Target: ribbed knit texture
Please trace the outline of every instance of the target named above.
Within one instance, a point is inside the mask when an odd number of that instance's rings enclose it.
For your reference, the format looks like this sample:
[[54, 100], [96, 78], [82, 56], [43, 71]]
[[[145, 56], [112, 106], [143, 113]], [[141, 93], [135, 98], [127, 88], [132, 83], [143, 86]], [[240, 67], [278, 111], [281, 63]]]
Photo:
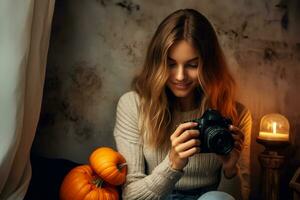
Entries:
[[[250, 138], [251, 126], [251, 117], [249, 112], [243, 106], [240, 112], [241, 118], [239, 127], [245, 133], [246, 137], [245, 143], [248, 143], [242, 153], [242, 163], [239, 162], [240, 172], [236, 177], [229, 180], [225, 178], [222, 172], [222, 164], [216, 155], [212, 153], [200, 153], [190, 158], [188, 163], [183, 172], [175, 170], [170, 167], [168, 152], [162, 152], [152, 148], [147, 145], [142, 143], [140, 138], [141, 134], [138, 124], [139, 118], [139, 96], [133, 91], [125, 94], [120, 98], [117, 109], [116, 122], [114, 131], [114, 135], [118, 151], [125, 157], [128, 165], [128, 171], [126, 183], [124, 184], [122, 192], [123, 199], [163, 199], [170, 194], [173, 189], [182, 190], [188, 190], [207, 186], [219, 183], [221, 178], [220, 186], [221, 190], [228, 192], [241, 199], [240, 194], [235, 194], [240, 192], [240, 181], [242, 179], [243, 195], [247, 196], [249, 191], [249, 150]], [[173, 131], [179, 123], [202, 116], [203, 111], [195, 110], [185, 112], [175, 111], [173, 115], [172, 127]], [[238, 191], [229, 191], [233, 189]]]

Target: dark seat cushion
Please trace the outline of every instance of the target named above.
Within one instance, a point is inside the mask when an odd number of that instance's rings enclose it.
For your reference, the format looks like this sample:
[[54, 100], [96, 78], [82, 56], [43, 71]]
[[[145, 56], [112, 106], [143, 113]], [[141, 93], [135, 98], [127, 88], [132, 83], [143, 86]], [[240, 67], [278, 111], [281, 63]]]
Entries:
[[59, 189], [63, 179], [70, 170], [80, 164], [64, 159], [51, 159], [43, 157], [37, 156], [31, 156], [32, 174], [32, 178], [26, 195], [24, 199], [27, 200], [59, 200]]

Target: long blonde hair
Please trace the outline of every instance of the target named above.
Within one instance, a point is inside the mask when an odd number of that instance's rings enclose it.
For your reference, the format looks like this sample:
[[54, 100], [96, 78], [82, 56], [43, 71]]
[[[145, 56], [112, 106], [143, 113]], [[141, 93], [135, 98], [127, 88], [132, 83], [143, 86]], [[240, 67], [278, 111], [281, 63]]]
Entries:
[[172, 119], [172, 111], [175, 98], [166, 86], [169, 75], [167, 61], [168, 51], [173, 44], [181, 40], [187, 40], [198, 52], [202, 59], [203, 65], [199, 69], [198, 77], [200, 90], [194, 91], [199, 94], [196, 96], [201, 96], [199, 109], [208, 107], [219, 110], [223, 116], [231, 117], [235, 124], [237, 120], [237, 113], [235, 105], [235, 82], [228, 69], [226, 61], [215, 32], [209, 21], [201, 14], [197, 11], [192, 9], [181, 9], [171, 14], [164, 19], [158, 27], [152, 39], [148, 48], [143, 68], [140, 74], [136, 76], [132, 83], [132, 87], [138, 94], [140, 98], [140, 117], [142, 137], [150, 146], [157, 147], [165, 146], [169, 141], [171, 121]]

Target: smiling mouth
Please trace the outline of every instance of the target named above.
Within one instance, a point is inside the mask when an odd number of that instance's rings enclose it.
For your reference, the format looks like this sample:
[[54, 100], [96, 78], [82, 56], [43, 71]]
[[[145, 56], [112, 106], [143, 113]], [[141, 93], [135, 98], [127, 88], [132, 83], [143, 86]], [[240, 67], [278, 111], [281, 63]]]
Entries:
[[184, 89], [188, 88], [191, 84], [192, 83], [183, 83], [185, 84], [181, 83], [173, 83], [174, 86], [179, 89]]

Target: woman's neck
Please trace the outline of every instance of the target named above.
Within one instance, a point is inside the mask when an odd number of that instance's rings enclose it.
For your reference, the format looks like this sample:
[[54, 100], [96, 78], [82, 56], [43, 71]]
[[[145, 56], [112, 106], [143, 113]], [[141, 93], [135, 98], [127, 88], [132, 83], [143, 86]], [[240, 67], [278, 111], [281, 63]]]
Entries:
[[177, 110], [184, 112], [193, 110], [197, 108], [197, 105], [196, 100], [194, 95], [192, 96], [191, 96], [183, 98], [177, 98], [177, 103], [175, 105]]

